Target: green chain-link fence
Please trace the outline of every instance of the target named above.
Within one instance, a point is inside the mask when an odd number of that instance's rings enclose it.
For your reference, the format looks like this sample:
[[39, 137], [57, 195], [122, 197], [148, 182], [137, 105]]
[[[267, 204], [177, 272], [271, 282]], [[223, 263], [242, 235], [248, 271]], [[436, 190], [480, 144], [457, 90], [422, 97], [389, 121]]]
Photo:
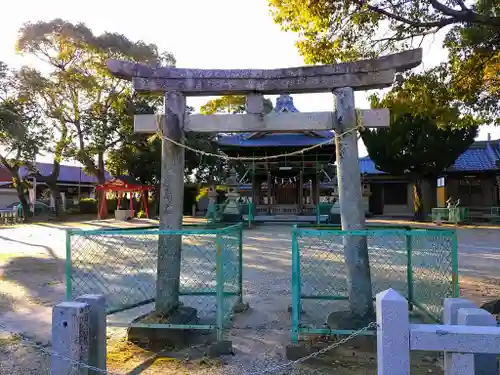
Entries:
[[344, 241], [351, 236], [365, 237], [369, 255], [373, 295], [389, 288], [393, 288], [408, 299], [412, 309], [436, 321], [440, 320], [444, 298], [457, 297], [459, 293], [458, 282], [457, 239], [453, 230], [425, 229], [392, 229], [341, 230], [337, 227], [321, 226], [294, 227], [292, 236], [292, 339], [295, 343], [301, 334], [349, 334], [354, 331], [347, 329], [333, 329], [325, 325], [328, 315], [335, 311], [349, 311], [346, 268], [344, 261]]
[[[106, 297], [108, 314], [117, 314], [124, 311], [154, 303], [156, 294], [158, 247], [160, 236], [181, 237], [181, 261], [179, 295], [181, 304], [197, 310], [199, 324], [189, 325], [190, 329], [222, 330], [231, 315], [233, 305], [242, 299], [242, 224], [228, 226], [187, 226], [180, 230], [160, 230], [156, 228], [141, 229], [97, 230], [71, 230], [67, 232], [67, 260], [66, 265], [67, 299], [84, 294], [101, 294]], [[109, 325], [147, 327], [150, 322], [144, 323], [119, 322]], [[161, 317], [157, 317], [155, 328], [188, 328], [178, 324], [161, 327]]]

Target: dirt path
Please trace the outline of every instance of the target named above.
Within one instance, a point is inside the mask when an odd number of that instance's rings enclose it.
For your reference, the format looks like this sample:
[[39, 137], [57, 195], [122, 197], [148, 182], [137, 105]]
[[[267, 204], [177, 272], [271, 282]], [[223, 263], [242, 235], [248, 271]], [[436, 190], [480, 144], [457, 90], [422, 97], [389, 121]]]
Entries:
[[[271, 226], [245, 231], [244, 246], [244, 299], [250, 303], [251, 309], [235, 318], [234, 327], [229, 333], [236, 355], [225, 358], [220, 362], [192, 363], [170, 358], [156, 359], [144, 373], [228, 374], [241, 373], [242, 369], [259, 372], [267, 367], [284, 363], [284, 348], [290, 341], [290, 315], [288, 308], [291, 298], [291, 232], [289, 226]], [[0, 230], [0, 322], [12, 332], [24, 333], [42, 344], [47, 344], [50, 339], [51, 307], [64, 299], [65, 227], [82, 227], [77, 222], [66, 225], [47, 226], [35, 225]], [[480, 303], [486, 300], [500, 297], [500, 230], [477, 228], [459, 228], [458, 232], [461, 293], [465, 297]], [[327, 358], [328, 363], [320, 373], [351, 374], [376, 374], [374, 351], [347, 345]], [[37, 356], [40, 365], [32, 366], [19, 360], [24, 357], [22, 350], [28, 350], [30, 359], [34, 354], [28, 349], [19, 347], [14, 340], [0, 335], [4, 341], [0, 341], [0, 357], [17, 359], [9, 361], [0, 360], [0, 374], [16, 374], [15, 369], [29, 368], [29, 372], [17, 372], [25, 374], [49, 374], [43, 365], [45, 356]], [[117, 335], [110, 349], [111, 353], [122, 353], [110, 356], [110, 367], [121, 372], [132, 369], [153, 353], [122, 342]], [[439, 373], [435, 356], [425, 355], [414, 359], [416, 374]], [[94, 228], [90, 223], [83, 227]]]

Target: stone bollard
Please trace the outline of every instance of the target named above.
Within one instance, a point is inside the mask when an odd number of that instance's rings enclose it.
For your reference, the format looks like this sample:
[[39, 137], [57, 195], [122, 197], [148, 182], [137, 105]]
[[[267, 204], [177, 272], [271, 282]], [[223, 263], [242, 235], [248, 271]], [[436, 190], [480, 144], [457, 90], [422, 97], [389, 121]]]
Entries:
[[410, 353], [409, 338], [410, 332], [408, 304], [407, 300], [392, 289], [389, 289], [376, 295], [376, 308], [378, 329], [377, 332], [377, 358], [378, 374], [389, 375], [405, 375], [410, 374]]
[[[77, 298], [76, 301], [88, 304], [90, 309], [89, 326], [89, 359], [88, 364], [106, 371], [106, 302], [104, 296], [100, 295], [90, 295], [83, 295]], [[89, 375], [97, 375], [102, 373], [95, 371], [89, 371]]]
[[51, 375], [89, 375], [88, 368], [82, 366], [77, 363], [87, 364], [89, 357], [89, 331], [90, 309], [88, 304], [80, 302], [64, 302], [54, 306], [52, 314], [52, 348], [53, 350]]
[[[477, 307], [469, 300], [460, 298], [447, 298], [444, 300], [443, 311], [443, 323], [449, 325], [458, 325], [458, 313], [461, 308], [473, 308]], [[455, 353], [444, 351], [444, 371], [448, 374], [452, 374], [460, 368], [464, 369], [474, 365], [471, 362], [471, 356], [467, 354]]]
[[[487, 311], [477, 308], [460, 308], [458, 311], [458, 325], [481, 326], [491, 326], [496, 327], [497, 323], [495, 317]], [[499, 375], [499, 370], [497, 356], [496, 354], [474, 354], [474, 375]]]

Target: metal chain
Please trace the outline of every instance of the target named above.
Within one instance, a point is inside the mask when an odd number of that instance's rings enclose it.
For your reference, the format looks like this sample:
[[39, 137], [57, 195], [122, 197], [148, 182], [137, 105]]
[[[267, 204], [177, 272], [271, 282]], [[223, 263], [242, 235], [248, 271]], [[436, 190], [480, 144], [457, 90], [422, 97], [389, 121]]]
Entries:
[[348, 336], [320, 350], [294, 361], [285, 364], [272, 367], [256, 372], [247, 372], [246, 375], [257, 375], [280, 371], [285, 369], [296, 365], [321, 355], [342, 345], [357, 336], [371, 328], [379, 327], [376, 322], [371, 322], [371, 323]]
[[89, 370], [103, 374], [112, 375], [123, 375], [123, 374], [112, 372], [88, 365], [55, 352], [53, 350], [46, 348], [39, 344], [27, 338], [20, 334], [10, 332], [4, 325], [0, 324], [0, 328], [12, 335], [15, 335], [20, 341], [30, 345], [30, 346], [34, 347], [45, 354], [57, 357], [66, 361], [74, 365], [85, 368]]
[[319, 143], [293, 152], [276, 155], [257, 157], [233, 157], [226, 155], [212, 153], [197, 149], [176, 141], [163, 134], [161, 127], [161, 115], [156, 115], [157, 135], [163, 139], [168, 141], [182, 148], [203, 156], [209, 156], [219, 158], [225, 160], [254, 161], [263, 161], [277, 159], [290, 156], [300, 155], [306, 152], [323, 146], [324, 145], [331, 144], [334, 140], [336, 138], [341, 138], [349, 133], [364, 129], [365, 126], [359, 125], [340, 134], [335, 133], [335, 137]]
[[[371, 322], [371, 323], [348, 336], [316, 352], [310, 354], [297, 360], [281, 365], [275, 366], [256, 372], [247, 372], [243, 369], [245, 371], [245, 375], [258, 375], [278, 372], [306, 361], [321, 355], [340, 346], [369, 329], [377, 327], [377, 322]], [[12, 335], [13, 334], [17, 336], [21, 342], [24, 342], [36, 348], [46, 354], [57, 357], [75, 365], [103, 374], [112, 375], [124, 375], [119, 373], [109, 371], [85, 364], [55, 352], [42, 346], [34, 341], [27, 338], [22, 335], [10, 332], [4, 325], [0, 324], [0, 328]], [[156, 353], [146, 360], [150, 360], [157, 356]]]

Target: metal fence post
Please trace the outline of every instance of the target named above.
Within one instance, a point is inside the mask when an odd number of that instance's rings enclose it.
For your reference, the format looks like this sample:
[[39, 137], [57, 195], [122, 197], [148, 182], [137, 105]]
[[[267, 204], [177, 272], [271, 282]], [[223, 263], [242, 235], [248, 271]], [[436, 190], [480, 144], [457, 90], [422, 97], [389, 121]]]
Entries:
[[77, 363], [87, 364], [89, 357], [89, 326], [90, 310], [88, 304], [79, 302], [64, 302], [54, 306], [52, 314], [52, 348], [53, 350], [51, 375], [88, 375], [88, 368], [82, 366]]
[[223, 329], [224, 307], [224, 278], [223, 271], [224, 273], [223, 264], [224, 251], [222, 248], [222, 237], [219, 231], [216, 234], [216, 297], [216, 318], [217, 336], [217, 340], [219, 341], [223, 340]]
[[66, 230], [65, 238], [66, 256], [65, 262], [66, 284], [66, 298], [67, 300], [71, 300], [72, 296], [72, 261], [71, 256], [72, 258], [71, 245], [71, 230]]
[[239, 297], [238, 302], [241, 303], [243, 302], [243, 226], [241, 223], [238, 230], [239, 237], [238, 262], [238, 289]]
[[452, 285], [453, 297], [459, 298], [460, 293], [458, 272], [458, 242], [457, 238], [456, 231], [453, 231], [453, 235], [451, 237], [451, 249], [452, 255], [451, 253], [452, 273]]
[[413, 246], [413, 237], [411, 233], [411, 229], [406, 232], [406, 241], [407, 263], [407, 273], [408, 295], [408, 306], [410, 311], [414, 310], [413, 309], [414, 296], [413, 295], [414, 290], [413, 279], [413, 268], [412, 264]]
[[321, 221], [320, 220], [321, 217], [320, 212], [320, 203], [317, 203], [316, 206], [316, 224], [319, 225]]
[[300, 318], [301, 305], [300, 296], [301, 292], [300, 283], [300, 258], [299, 247], [297, 239], [297, 226], [295, 225], [292, 231], [292, 335], [291, 339], [292, 343], [298, 343], [299, 334]]
[[410, 330], [408, 308], [408, 301], [393, 289], [389, 289], [376, 295], [376, 311], [378, 328], [377, 337], [377, 355], [378, 375], [410, 375], [410, 349], [409, 342]]
[[[106, 323], [106, 302], [104, 296], [89, 294], [87, 295], [83, 295], [77, 298], [76, 301], [88, 304], [90, 309], [89, 322], [89, 360], [88, 364], [103, 370], [106, 370], [106, 344], [107, 340]], [[90, 370], [89, 374], [94, 375], [98, 375], [102, 373]]]

